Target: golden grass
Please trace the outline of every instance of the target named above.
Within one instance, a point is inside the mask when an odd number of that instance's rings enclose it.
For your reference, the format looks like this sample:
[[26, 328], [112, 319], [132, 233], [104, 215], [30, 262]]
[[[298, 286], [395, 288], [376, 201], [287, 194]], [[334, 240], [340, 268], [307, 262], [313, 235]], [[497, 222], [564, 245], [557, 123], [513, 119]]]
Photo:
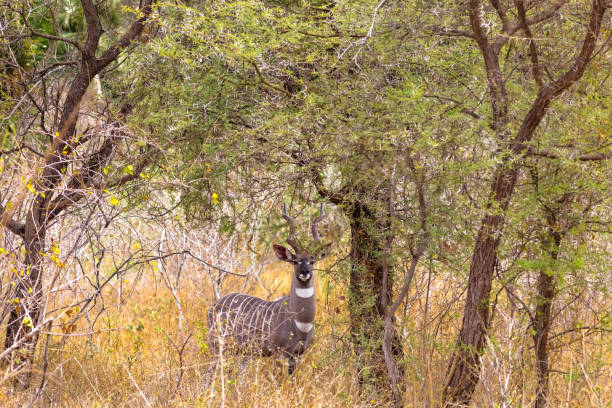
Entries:
[[[105, 291], [106, 308], [97, 323], [95, 333], [83, 333], [86, 327], [83, 321], [67, 338], [61, 324], [57, 324], [48, 340], [48, 356], [47, 383], [41, 396], [37, 399], [34, 390], [16, 391], [6, 382], [0, 386], [0, 406], [19, 407], [26, 405], [67, 407], [220, 407], [367, 407], [388, 405], [387, 395], [357, 384], [360, 357], [352, 352], [347, 336], [348, 316], [344, 298], [345, 288], [328, 287], [330, 280], [318, 278], [318, 307], [316, 341], [304, 356], [293, 379], [288, 378], [285, 363], [269, 358], [252, 358], [243, 373], [239, 372], [239, 359], [229, 356], [223, 367], [223, 376], [219, 369], [208, 385], [210, 356], [206, 347], [205, 312], [212, 298], [210, 289], [186, 280], [178, 291], [183, 315], [181, 331], [177, 305], [170, 292], [150, 276], [138, 282], [133, 293], [119, 300], [112, 290]], [[574, 407], [609, 406], [612, 399], [610, 359], [612, 355], [610, 338], [597, 336], [588, 340], [576, 341], [553, 352], [553, 369], [566, 373], [553, 373], [551, 379], [551, 407]], [[403, 323], [406, 332], [406, 406], [437, 406], [443, 386], [447, 360], [460, 319], [461, 303], [457, 302], [449, 316], [437, 330], [421, 331], [421, 314], [416, 306], [408, 310]], [[505, 399], [507, 406], [530, 406], [533, 401], [535, 377], [530, 338], [514, 341], [499, 340], [485, 355], [483, 379], [473, 399], [476, 406], [500, 406]], [[288, 271], [270, 270], [261, 277], [264, 282], [288, 290]], [[42, 364], [47, 337], [40, 340], [34, 374], [34, 385], [40, 385]], [[431, 316], [436, 315], [435, 304], [445, 296], [442, 290], [431, 295]], [[501, 334], [507, 329], [503, 318], [497, 318], [495, 330]], [[258, 284], [248, 288], [251, 294], [263, 295]]]

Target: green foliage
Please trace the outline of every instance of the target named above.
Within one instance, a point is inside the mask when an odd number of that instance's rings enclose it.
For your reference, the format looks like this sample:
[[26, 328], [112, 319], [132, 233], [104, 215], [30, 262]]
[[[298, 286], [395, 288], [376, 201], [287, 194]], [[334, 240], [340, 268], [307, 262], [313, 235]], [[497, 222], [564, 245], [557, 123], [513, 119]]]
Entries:
[[[387, 210], [385, 188], [393, 180], [397, 188], [396, 219], [391, 221], [397, 237], [391, 258], [401, 260], [419, 225], [414, 179], [406, 164], [406, 155], [414, 156], [419, 176], [424, 178], [433, 253], [444, 263], [463, 265], [455, 272], [464, 275], [482, 208], [490, 201], [486, 183], [507, 152], [490, 127], [490, 104], [478, 101], [488, 86], [479, 50], [470, 39], [438, 36], [432, 28], [451, 29], [464, 23], [461, 4], [387, 4], [378, 15], [373, 34], [364, 46], [358, 39], [369, 30], [376, 1], [326, 3], [233, 1], [224, 3], [160, 4], [158, 36], [139, 49], [123, 67], [127, 78], [118, 89], [129, 94], [135, 106], [132, 124], [160, 150], [160, 160], [151, 174], [164, 180], [181, 179], [181, 184], [170, 183], [187, 218], [197, 223], [221, 218], [224, 233], [240, 233], [262, 213], [261, 204], [272, 197], [291, 196], [308, 202], [321, 199], [310, 177], [315, 172], [329, 191], [342, 191], [345, 200], [359, 199], [381, 215]], [[556, 151], [561, 159], [529, 159], [527, 168], [537, 168], [541, 174], [537, 192], [521, 185], [508, 214], [509, 233], [503, 240], [499, 258], [526, 272], [552, 267], [560, 280], [569, 272], [584, 268], [571, 259], [554, 265], [540, 255], [523, 257], [524, 250], [537, 251], [537, 230], [542, 227], [540, 208], [569, 193], [590, 199], [573, 201], [571, 232], [586, 238], [587, 223], [606, 220], [595, 211], [586, 222], [581, 211], [588, 202], [601, 202], [610, 188], [606, 162], [581, 162], [569, 157], [563, 146], [570, 145], [574, 152], [605, 151], [609, 138], [609, 97], [604, 88], [606, 59], [597, 59], [577, 88], [555, 102], [538, 137], [537, 148]], [[513, 38], [503, 49], [502, 70], [507, 73], [506, 83], [512, 118], [523, 117], [536, 94], [529, 75], [526, 42]], [[557, 61], [576, 40], [554, 32], [558, 27], [544, 25], [540, 34], [547, 39], [540, 47], [547, 61]], [[456, 244], [451, 254], [437, 247], [450, 242]], [[519, 120], [508, 123], [511, 135], [518, 130]], [[406, 21], [418, 22], [418, 28], [405, 26]], [[576, 259], [589, 260], [585, 253]]]
[[[470, 30], [463, 2], [286, 0], [159, 2], [145, 39], [125, 50], [119, 62], [100, 74], [105, 96], [118, 108], [131, 105], [123, 161], [106, 164], [100, 175], [105, 181], [137, 176], [123, 191], [107, 190], [103, 202], [118, 214], [135, 208], [161, 220], [216, 227], [224, 234], [257, 240], [267, 246], [285, 226], [279, 216], [280, 203], [286, 200], [292, 213], [300, 216], [302, 241], [316, 202], [334, 201], [325, 238], [335, 241], [339, 259], [328, 276], [327, 292], [363, 277], [363, 294], [355, 284], [347, 294], [351, 314], [369, 316], [375, 315], [380, 293], [372, 277], [385, 260], [393, 297], [407, 276], [412, 255], [420, 242], [421, 217], [417, 188], [422, 185], [429, 238], [422, 262], [426, 261], [432, 281], [449, 276], [457, 292], [449, 303], [456, 303], [466, 282], [474, 244], [483, 214], [505, 215], [506, 225], [499, 247], [494, 294], [520, 300], [522, 310], [532, 310], [546, 302], [534, 283], [539, 276], [552, 277], [559, 310], [571, 310], [585, 290], [609, 298], [610, 179], [609, 161], [584, 161], [585, 154], [610, 152], [610, 57], [604, 52], [597, 54], [581, 80], [552, 103], [530, 146], [536, 154], [519, 157], [511, 153], [507, 141], [516, 134], [538, 91], [531, 73], [528, 42], [519, 31], [501, 48], [500, 66], [510, 104], [506, 138], [491, 128], [492, 105], [487, 95], [488, 82], [479, 47], [471, 38], [443, 33]], [[72, 80], [75, 66], [65, 64], [79, 55], [72, 44], [36, 36], [23, 38], [16, 34], [28, 29], [14, 7], [6, 13], [10, 35], [2, 38], [0, 70], [3, 115], [14, 112], [0, 131], [0, 150], [10, 150], [22, 139], [44, 154], [51, 133], [36, 129], [28, 119], [38, 112], [33, 104], [14, 105], [53, 64], [64, 67], [46, 80], [52, 85]], [[563, 6], [562, 17], [537, 26], [537, 44], [548, 81], [562, 75], [581, 38], [585, 16], [584, 2], [569, 2]], [[87, 31], [79, 0], [59, 0], [49, 9], [40, 1], [18, 3], [30, 7], [27, 24], [35, 31], [84, 43]], [[136, 11], [115, 0], [96, 2], [104, 30], [101, 49], [121, 36]], [[490, 195], [490, 181], [502, 162], [521, 170], [508, 211]], [[373, 356], [380, 346], [381, 319], [361, 322], [372, 331], [354, 336]], [[127, 327], [134, 344], [133, 361], [140, 360], [145, 324], [134, 321]], [[495, 10], [485, 4], [481, 12], [489, 33], [500, 28]], [[595, 326], [610, 329], [610, 311], [593, 310], [588, 316]], [[143, 172], [138, 173], [138, 158], [154, 150], [156, 157]], [[442, 355], [456, 347], [433, 336], [430, 341]], [[491, 329], [492, 352], [503, 352], [506, 345]], [[0, 173], [21, 158], [17, 154], [0, 158]], [[460, 320], [460, 312], [449, 307], [441, 319]], [[529, 18], [542, 11], [543, 5], [536, 1], [528, 10]], [[583, 314], [572, 321], [572, 329], [586, 326]], [[20, 72], [33, 75], [28, 86], [20, 84]], [[197, 334], [200, 351], [205, 349], [205, 333]], [[415, 322], [402, 322], [408, 333], [417, 327]], [[367, 367], [364, 377], [376, 377], [375, 368]], [[36, 187], [24, 178], [23, 186], [34, 193]], [[94, 96], [82, 106], [97, 104]], [[427, 377], [415, 369], [414, 378]]]

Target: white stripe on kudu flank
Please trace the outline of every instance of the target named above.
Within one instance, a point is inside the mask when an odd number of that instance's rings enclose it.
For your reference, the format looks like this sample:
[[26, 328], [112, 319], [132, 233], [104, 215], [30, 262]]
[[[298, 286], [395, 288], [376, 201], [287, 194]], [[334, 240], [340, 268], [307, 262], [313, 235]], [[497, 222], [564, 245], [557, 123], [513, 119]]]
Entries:
[[311, 331], [313, 327], [313, 325], [312, 323], [308, 323], [297, 321], [299, 320], [294, 320], [295, 323], [297, 328], [301, 331], [306, 333]]
[[305, 288], [295, 288], [295, 293], [298, 297], [305, 298], [309, 298], [313, 296], [314, 296], [314, 285], [313, 287]]

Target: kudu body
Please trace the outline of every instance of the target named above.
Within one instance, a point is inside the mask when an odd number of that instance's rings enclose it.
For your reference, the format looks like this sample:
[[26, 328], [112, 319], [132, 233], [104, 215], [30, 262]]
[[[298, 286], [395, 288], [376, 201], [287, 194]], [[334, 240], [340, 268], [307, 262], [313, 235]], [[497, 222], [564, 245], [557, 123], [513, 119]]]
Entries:
[[311, 345], [314, 332], [315, 304], [315, 286], [313, 270], [315, 262], [326, 256], [331, 244], [321, 245], [318, 232], [318, 224], [325, 215], [321, 204], [320, 215], [312, 223], [313, 243], [305, 250], [295, 238], [295, 220], [287, 215], [285, 205], [283, 209], [283, 216], [289, 225], [291, 231], [286, 242], [293, 248], [295, 253], [280, 245], [273, 246], [276, 255], [279, 259], [293, 264], [294, 268], [290, 294], [274, 301], [269, 301], [241, 293], [231, 293], [218, 300], [208, 311], [209, 349], [216, 356], [225, 351], [236, 353], [250, 353], [263, 356], [274, 356], [288, 359], [289, 374], [294, 373], [297, 358]]

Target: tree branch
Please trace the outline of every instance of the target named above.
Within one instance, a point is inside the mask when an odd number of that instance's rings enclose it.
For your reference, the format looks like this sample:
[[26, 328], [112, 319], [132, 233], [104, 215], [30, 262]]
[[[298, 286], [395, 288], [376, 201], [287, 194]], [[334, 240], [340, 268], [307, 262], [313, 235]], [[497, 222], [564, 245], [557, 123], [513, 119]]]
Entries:
[[476, 40], [483, 56], [487, 75], [489, 94], [490, 94], [493, 114], [493, 120], [491, 127], [502, 136], [502, 132], [507, 122], [508, 105], [505, 87], [499, 66], [498, 56], [499, 48], [495, 45], [491, 45], [482, 28], [482, 24], [480, 16], [480, 2], [477, 0], [470, 0], [468, 4], [468, 8], [471, 26]]
[[94, 187], [96, 175], [100, 174], [100, 170], [109, 160], [114, 149], [116, 136], [111, 136], [104, 142], [99, 150], [91, 155], [86, 165], [75, 174], [70, 181], [65, 191], [61, 194], [52, 202], [47, 206], [47, 216], [49, 221], [54, 219], [58, 215], [67, 208], [75, 204], [83, 198], [86, 194], [85, 192], [88, 187]]
[[52, 35], [37, 31], [31, 28], [28, 23], [27, 18], [23, 18], [24, 23], [30, 30], [30, 34], [26, 36], [20, 36], [23, 37], [27, 37], [34, 36], [43, 38], [48, 39], [54, 41], [59, 41], [67, 43], [72, 45], [80, 51], [82, 51], [80, 44], [76, 41], [68, 38]]
[[[501, 49], [507, 42], [518, 30], [522, 28], [521, 22], [512, 24], [508, 22], [508, 24], [504, 23], [504, 27], [501, 33], [496, 38], [492, 46], [492, 47], [497, 55]], [[540, 14], [531, 19], [525, 19], [528, 26], [536, 24], [547, 20], [553, 17], [556, 13], [567, 1], [564, 0], [552, 6], [548, 9]]]
[[[103, 32], [102, 29], [97, 9], [92, 0], [81, 0], [82, 7], [87, 26], [87, 35], [85, 45], [82, 50], [82, 55], [94, 58], [97, 48], [99, 39]], [[95, 67], [91, 67], [93, 72], [94, 68]]]
[[[63, 159], [66, 153], [71, 153], [74, 147], [68, 140], [74, 132], [79, 113], [79, 106], [94, 76], [110, 63], [129, 42], [138, 36], [142, 31], [144, 23], [151, 12], [153, 0], [145, 0], [141, 8], [143, 15], [133, 24], [119, 41], [105, 52], [100, 60], [95, 59], [100, 37], [103, 33], [96, 5], [90, 0], [81, 0], [83, 13], [87, 23], [87, 36], [84, 47], [82, 49], [79, 71], [74, 79], [66, 96], [59, 125], [59, 130], [45, 159], [43, 174], [35, 184], [41, 192], [49, 192], [59, 184], [69, 161]], [[40, 201], [37, 211], [45, 212], [51, 210], [54, 216], [61, 212], [60, 207], [65, 209], [68, 205], [59, 206], [59, 201], [51, 204], [52, 194], [47, 194], [46, 198]], [[52, 211], [51, 208], [58, 208]]]
[[467, 31], [462, 30], [450, 29], [440, 28], [442, 27], [431, 26], [433, 27], [428, 27], [429, 30], [436, 34], [444, 36], [455, 37], [463, 37], [475, 40], [476, 38], [474, 34]]
[[16, 221], [11, 217], [10, 213], [6, 211], [6, 210], [2, 204], [0, 204], [0, 213], [2, 216], [0, 219], [0, 225], [8, 229], [15, 234], [23, 238], [25, 233], [25, 225]]
[[[53, 219], [63, 211], [80, 201], [86, 194], [87, 188], [101, 188], [96, 182], [96, 178], [100, 175], [103, 168], [110, 161], [119, 137], [118, 133], [121, 122], [117, 121], [109, 137], [105, 140], [97, 151], [91, 154], [85, 165], [75, 173], [67, 185], [67, 189], [52, 202], [47, 207], [47, 215], [49, 220]], [[127, 114], [131, 111], [131, 105], [125, 103], [118, 112], [120, 119], [124, 119]], [[141, 167], [137, 167], [133, 173], [135, 179], [146, 165], [146, 159]], [[129, 178], [120, 183], [115, 183], [112, 187], [123, 184], [133, 178]]]
[[491, 3], [495, 9], [499, 17], [502, 22], [502, 32], [508, 33], [510, 25], [509, 21], [507, 17], [505, 8], [501, 5], [499, 0], [490, 0]]
[[114, 182], [108, 185], [108, 188], [115, 188], [123, 185], [131, 181], [139, 178], [142, 172], [151, 161], [150, 156], [146, 156], [136, 164], [134, 168], [133, 174], [126, 175]]
[[570, 69], [556, 81], [551, 84], [547, 84], [542, 87], [530, 110], [526, 116], [511, 147], [512, 151], [517, 154], [525, 151], [524, 143], [532, 137], [533, 133], [545, 114], [552, 99], [559, 95], [568, 88], [583, 75], [595, 47], [600, 31], [607, 4], [607, 0], [594, 0], [592, 6], [590, 19], [580, 52], [573, 63]]
[[106, 67], [109, 63], [113, 61], [118, 57], [120, 52], [125, 48], [134, 40], [140, 36], [143, 30], [147, 20], [150, 16], [153, 10], [153, 4], [155, 0], [144, 0], [141, 4], [140, 10], [142, 14], [130, 27], [117, 43], [107, 49], [97, 61], [101, 68]]
[[[423, 97], [429, 98], [433, 98], [437, 100], [442, 104], [449, 102], [453, 103], [455, 105], [451, 109], [459, 108], [459, 107], [463, 106], [463, 103], [452, 98], [437, 95], [429, 94], [424, 94]], [[459, 111], [476, 119], [480, 119], [480, 116], [472, 110], [462, 107]]]
[[[551, 7], [539, 14], [530, 19], [526, 20], [528, 26], [534, 25], [548, 20], [554, 16], [558, 11], [562, 7], [569, 1], [567, 0], [563, 0], [551, 6]], [[521, 24], [514, 24], [509, 31], [507, 35], [511, 36], [517, 32], [521, 28]]]
[[283, 93], [289, 96], [289, 97], [293, 97], [293, 96], [290, 92], [283, 88], [282, 88], [270, 83], [264, 78], [257, 65], [254, 61], [250, 60], [250, 64], [254, 67], [257, 74], [261, 83], [273, 89]]
[[532, 71], [536, 84], [541, 88], [543, 84], [541, 77], [541, 72], [538, 59], [538, 55], [535, 42], [528, 23], [527, 22], [525, 9], [523, 0], [515, 0], [516, 5], [520, 22], [523, 29], [529, 42], [530, 56], [532, 64]]
[[423, 181], [423, 176], [419, 177], [413, 158], [408, 153], [407, 158], [408, 166], [414, 176], [419, 204], [419, 214], [421, 235], [420, 239], [421, 241], [416, 251], [412, 254], [412, 258], [407, 278], [396, 299], [389, 307], [386, 312], [387, 316], [392, 316], [403, 301], [407, 294], [416, 269], [416, 267], [428, 244], [430, 236], [427, 221], [427, 211]]
[[344, 194], [337, 192], [333, 192], [329, 190], [325, 187], [321, 176], [317, 169], [313, 167], [310, 172], [311, 172], [311, 180], [320, 195], [327, 200], [332, 203], [338, 205], [344, 202], [345, 200]]

